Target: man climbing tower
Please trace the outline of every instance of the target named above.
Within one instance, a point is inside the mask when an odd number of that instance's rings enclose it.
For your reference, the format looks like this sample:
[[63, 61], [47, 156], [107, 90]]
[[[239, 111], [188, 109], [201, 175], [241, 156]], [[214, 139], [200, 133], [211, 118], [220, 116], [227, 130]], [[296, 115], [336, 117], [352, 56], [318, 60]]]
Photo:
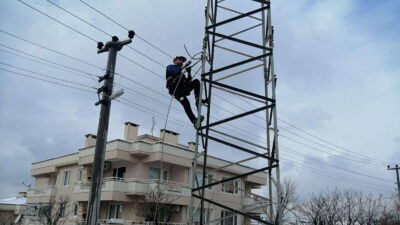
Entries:
[[[198, 107], [198, 103], [200, 96], [200, 82], [198, 79], [192, 80], [191, 71], [191, 67], [189, 66], [184, 69], [188, 74], [186, 78], [182, 69], [183, 63], [186, 62], [186, 58], [183, 56], [178, 56], [173, 59], [173, 64], [166, 67], [166, 80], [167, 84], [166, 86], [169, 91], [169, 94], [175, 97], [182, 105], [188, 117], [195, 127], [197, 123], [197, 119], [193, 112], [190, 103], [186, 96], [190, 95], [191, 91], [195, 90], [194, 91], [196, 102], [196, 107]], [[204, 116], [200, 116], [200, 124], [204, 120]], [[207, 100], [203, 100], [204, 104]]]

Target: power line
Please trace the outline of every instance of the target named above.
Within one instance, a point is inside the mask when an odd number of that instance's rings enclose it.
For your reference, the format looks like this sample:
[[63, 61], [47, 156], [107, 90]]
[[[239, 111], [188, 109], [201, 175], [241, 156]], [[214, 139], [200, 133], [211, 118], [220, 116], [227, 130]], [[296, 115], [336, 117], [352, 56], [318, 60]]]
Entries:
[[[343, 168], [339, 166], [334, 165], [325, 163], [326, 162], [317, 162], [319, 164], [330, 167], [350, 173], [354, 175], [361, 176], [373, 179], [378, 180], [382, 182], [392, 183], [390, 180], [384, 179], [366, 174], [351, 170]], [[296, 154], [296, 155], [301, 156], [304, 158], [313, 160], [313, 162], [316, 162], [314, 158], [311, 157], [300, 153], [299, 152], [287, 147], [280, 144], [280, 147], [283, 148], [283, 149]], [[319, 169], [311, 168], [315, 170], [324, 172], [324, 170]], [[236, 140], [232, 140], [233, 143], [237, 142]], [[292, 158], [292, 155], [289, 156]], [[287, 153], [285, 152], [284, 152], [282, 153]]]
[[88, 88], [92, 89], [97, 90], [97, 88], [93, 87], [87, 85], [72, 81], [66, 80], [51, 76], [40, 73], [34, 71], [19, 67], [11, 65], [6, 63], [0, 62], [0, 64], [5, 65], [12, 68], [21, 70], [27, 72], [31, 73], [48, 78], [49, 78], [60, 81], [72, 84], [77, 85]]
[[[281, 160], [286, 162], [294, 166], [301, 167], [304, 169], [308, 170], [313, 173], [321, 175], [327, 177], [332, 178], [336, 180], [340, 180], [342, 181], [351, 183], [359, 185], [368, 185], [370, 189], [371, 188], [379, 190], [380, 188], [377, 187], [375, 183], [369, 183], [364, 181], [356, 180], [353, 178], [352, 178], [341, 176], [327, 172], [326, 170], [322, 170], [319, 168], [312, 167], [302, 164], [304, 163], [299, 163], [283, 158]], [[389, 190], [384, 190], [387, 191]]]
[[[0, 46], [4, 47], [23, 54], [49, 63], [72, 70], [85, 74], [91, 77], [97, 77], [96, 75], [85, 72], [81, 70], [76, 69], [68, 66], [63, 65], [41, 57], [36, 56], [32, 54], [7, 46], [0, 43]], [[9, 52], [1, 49], [0, 50], [4, 51], [8, 53]], [[20, 57], [22, 57], [21, 55]]]
[[133, 51], [143, 56], [153, 62], [159, 65], [164, 68], [165, 68], [165, 65], [162, 64], [157, 61], [146, 55], [140, 51], [129, 45], [127, 47]]
[[[373, 176], [355, 171], [347, 169], [334, 165], [323, 162], [322, 162], [318, 164], [320, 164], [334, 168], [351, 173], [366, 177], [370, 178], [384, 182], [392, 183], [392, 181]], [[289, 152], [290, 152], [303, 157], [304, 158], [309, 159], [313, 161], [316, 159], [309, 156], [308, 156], [297, 151], [282, 145], [279, 146]]]
[[126, 27], [122, 25], [116, 21], [109, 17], [105, 14], [95, 8], [89, 4], [82, 0], [80, 0], [81, 2], [93, 10], [100, 14], [106, 18], [119, 26], [124, 29], [128, 31], [130, 30]]
[[[57, 85], [66, 87], [82, 91], [93, 93], [95, 93], [96, 92], [86, 90], [79, 88], [51, 81], [35, 77], [25, 74], [20, 73], [15, 71], [8, 70], [3, 68], [0, 68], [1, 70], [9, 72], [15, 74], [30, 78], [39, 80], [45, 82], [51, 83]], [[134, 107], [135, 108], [143, 111], [143, 110], [147, 112], [154, 112], [154, 111], [146, 107], [145, 108], [141, 105], [138, 105], [142, 107]], [[132, 103], [134, 104], [136, 104], [132, 102], [126, 99], [123, 99], [123, 100], [131, 103], [132, 104], [127, 104], [128, 106], [133, 107], [133, 106]], [[179, 125], [185, 124], [181, 122], [182, 121], [176, 120], [177, 122], [175, 122], [176, 124], [178, 121], [178, 126]], [[158, 114], [162, 117], [164, 116], [162, 114]], [[184, 125], [182, 126], [188, 127], [187, 125]], [[325, 174], [321, 174], [325, 176], [327, 175]], [[57, 79], [53, 77], [51, 77], [54, 79]], [[316, 172], [314, 171], [313, 171], [314, 173]], [[64, 79], [63, 81], [65, 81]], [[337, 179], [336, 177], [335, 179]], [[148, 110], [150, 111], [147, 111]]]
[[[280, 159], [281, 160], [286, 162], [287, 161], [291, 162], [296, 165], [298, 164], [303, 166], [304, 168], [301, 169], [308, 169], [313, 173], [327, 177], [330, 177], [334, 179], [347, 182], [351, 182], [354, 184], [366, 184], [370, 188], [371, 186], [376, 187], [376, 184], [372, 184], [361, 180], [355, 180], [352, 178], [348, 177], [344, 177], [337, 174], [333, 174], [322, 169], [316, 165], [313, 167], [308, 166], [304, 163], [298, 163], [291, 161], [286, 157], [281, 156]], [[386, 182], [390, 182], [387, 180], [382, 180], [379, 178], [360, 173], [354, 172], [352, 175], [368, 177], [369, 178], [377, 179]], [[293, 155], [289, 155], [290, 159], [293, 159]], [[343, 168], [339, 169], [346, 170], [346, 172], [350, 172], [349, 171]], [[231, 142], [234, 143], [238, 141], [234, 140]], [[336, 166], [332, 166], [337, 168], [334, 169], [338, 169], [340, 168]], [[323, 165], [328, 165], [325, 163], [320, 163]], [[282, 152], [286, 154], [288, 153], [284, 152]], [[282, 147], [282, 145], [279, 146]], [[284, 148], [286, 151], [285, 147]], [[330, 165], [329, 163], [328, 166]]]
[[142, 68], [152, 73], [160, 78], [164, 79], [163, 78], [163, 77], [154, 72], [147, 68], [134, 61], [127, 57], [122, 55], [122, 57], [126, 58], [126, 59]]
[[[142, 93], [131, 89], [123, 85], [117, 83], [116, 85], [117, 85], [123, 88], [126, 88], [130, 94], [143, 96], [158, 104], [167, 105], [166, 103], [156, 99], [148, 96]], [[230, 124], [225, 124], [235, 129], [237, 129], [235, 130], [233, 130], [226, 127], [221, 126], [221, 128], [223, 128], [234, 133], [239, 134], [239, 135], [253, 140], [255, 138], [248, 135], [241, 133], [237, 132], [237, 130], [240, 130], [241, 130], [246, 133], [250, 133], [250, 132], [245, 130], [240, 127]], [[175, 107], [171, 107], [180, 114], [183, 114], [182, 110], [179, 109]], [[217, 120], [219, 118], [212, 116], [212, 118]]]
[[[58, 63], [23, 51], [4, 45], [0, 43], [0, 46], [23, 54], [52, 64], [72, 70], [93, 77], [93, 78], [98, 76], [87, 72]], [[166, 97], [167, 96], [155, 90], [128, 77], [120, 73], [114, 73], [117, 75], [133, 83], [153, 92], [162, 96]], [[101, 67], [91, 64], [79, 59], [72, 57], [61, 52], [55, 50], [49, 49], [41, 45], [25, 40], [23, 40], [40, 47], [52, 51], [67, 57], [71, 58], [89, 65], [92, 65], [97, 68], [101, 70], [103, 70]], [[38, 63], [60, 69], [60, 68], [55, 67], [45, 63], [34, 60], [30, 58], [19, 55], [2, 49], [0, 49], [0, 50], [5, 52], [9, 54], [12, 54], [25, 59]], [[20, 39], [20, 38], [14, 35], [7, 33], [8, 34], [16, 38]]]
[[32, 9], [49, 18], [66, 27], [87, 38], [88, 39], [97, 43], [99, 41], [97, 41], [93, 38], [83, 33], [68, 25], [47, 14], [40, 10], [32, 6], [21, 0], [16, 0], [22, 3]]
[[[345, 154], [351, 160], [356, 160], [354, 159], [352, 158], [356, 158], [360, 160], [365, 160], [373, 164], [374, 165], [380, 165], [383, 163], [378, 164], [376, 164], [380, 162], [377, 159], [375, 162], [371, 160], [357, 156], [354, 156], [347, 153], [344, 153], [342, 152], [325, 145], [323, 145], [319, 143], [309, 139], [303, 136], [297, 134], [289, 130], [282, 127], [279, 127], [280, 130], [284, 130], [303, 139], [311, 142], [318, 145], [329, 149], [329, 150], [337, 152], [341, 154]], [[296, 141], [294, 142], [300, 143], [307, 146], [319, 151], [321, 151], [328, 154], [333, 154], [330, 152], [328, 152], [308, 145], [298, 141]], [[245, 120], [257, 126], [265, 129], [265, 127], [252, 121]], [[236, 104], [235, 104], [230, 101], [226, 100], [226, 101], [239, 108], [243, 110], [245, 110], [244, 109]], [[231, 112], [221, 107], [223, 110], [228, 112], [229, 113], [234, 114]], [[294, 140], [285, 136], [283, 136], [283, 137], [288, 139], [294, 141]], [[224, 99], [223, 98], [219, 96], [214, 93], [214, 95], [222, 99]], [[357, 159], [357, 162], [361, 162], [363, 163], [365, 162], [359, 161]], [[264, 122], [266, 120], [261, 118]], [[260, 117], [256, 115], [253, 116], [255, 116]], [[215, 106], [219, 107], [218, 105]]]
[[286, 132], [291, 133], [291, 134], [301, 138], [308, 141], [320, 146], [336, 152], [346, 155], [350, 157], [359, 158], [357, 159], [368, 161], [372, 163], [378, 163], [384, 165], [385, 163], [385, 162], [377, 160], [372, 160], [370, 159], [366, 156], [361, 157], [356, 155], [353, 155], [349, 154], [346, 152], [339, 151], [328, 146], [324, 145], [312, 140], [300, 135], [285, 128], [280, 127], [281, 130], [285, 130]]
[[140, 64], [126, 56], [121, 54], [119, 54], [119, 55], [127, 60], [132, 63], [149, 72], [162, 79], [164, 79], [164, 77], [151, 70], [144, 66]]
[[[152, 73], [162, 79], [163, 79], [161, 75], [159, 75], [156, 73], [141, 65], [137, 63], [125, 56], [122, 56], [125, 58], [130, 61]], [[51, 61], [41, 58], [43, 60], [45, 60], [49, 62]], [[325, 151], [322, 151], [329, 154], [332, 154]], [[77, 69], [71, 68], [68, 69], [72, 69], [76, 70]], [[3, 46], [9, 48], [9, 47], [2, 45]], [[153, 89], [146, 87], [151, 90]], [[19, 50], [13, 49], [14, 50], [18, 51]], [[59, 64], [58, 64], [60, 66], [64, 66]], [[53, 63], [55, 62], [50, 62]], [[31, 54], [30, 56], [32, 56]], [[124, 78], [126, 78], [125, 76]]]
[[[333, 155], [333, 154], [331, 152], [317, 148], [313, 146], [306, 144], [297, 140], [291, 138], [284, 135], [280, 134], [280, 137], [282, 137], [296, 143], [300, 144], [309, 148], [315, 150], [328, 154]], [[361, 163], [370, 164], [368, 165], [382, 166], [382, 164], [377, 164], [364, 161], [361, 161], [351, 158], [338, 154], [340, 155], [335, 155], [333, 156], [336, 156], [341, 157], [341, 158], [350, 160]]]
[[108, 33], [94, 25], [89, 23], [78, 16], [77, 16], [73, 13], [67, 10], [59, 5], [55, 3], [50, 0], [46, 0], [50, 3], [58, 8], [74, 17], [79, 20], [92, 27], [106, 35], [110, 37], [112, 37], [112, 35]]
[[[94, 67], [103, 71], [104, 69], [99, 66], [90, 63], [81, 59], [74, 57], [71, 56], [59, 51], [52, 49], [48, 48], [44, 46], [33, 42], [20, 37], [16, 35], [0, 29], [0, 32], [2, 32], [8, 35], [36, 46], [50, 51], [56, 53], [74, 60], [85, 64]], [[4, 47], [21, 53], [44, 61], [76, 71], [82, 73], [89, 74], [90, 76], [94, 76], [98, 77], [98, 76], [70, 67], [56, 63], [46, 59], [36, 56], [33, 55], [11, 47], [0, 44], [0, 45]], [[152, 89], [123, 75], [119, 73], [114, 73], [117, 75], [140, 86], [152, 91], [153, 92], [163, 95], [163, 94]], [[156, 73], [127, 57], [123, 55], [120, 55], [125, 58], [129, 61], [150, 72], [157, 75]]]
[[342, 147], [338, 145], [321, 138], [316, 136], [305, 130], [294, 125], [293, 124], [281, 119], [278, 119], [282, 122], [304, 133], [314, 138], [324, 142], [333, 146], [344, 150], [352, 153], [353, 154], [358, 155], [363, 157], [372, 159], [377, 161], [386, 162], [388, 161], [380, 160], [379, 160], [375, 158], [368, 156], [360, 154], [356, 152], [350, 150], [350, 149]]
[[[129, 90], [129, 91], [139, 95], [144, 96], [160, 104], [164, 104], [165, 103], [161, 101], [148, 96], [141, 93], [137, 91], [135, 91], [123, 85], [116, 83], [118, 85]], [[123, 78], [142, 86], [164, 97], [168, 98], [167, 96], [159, 92], [155, 91], [149, 87], [133, 80], [120, 74], [116, 74]], [[25, 58], [25, 59], [33, 61], [39, 63], [64, 71], [67, 71], [60, 68], [49, 65], [26, 57], [15, 54], [2, 49], [0, 49], [1, 50], [14, 55]], [[91, 74], [84, 71], [78, 70], [52, 61], [46, 60], [52, 63], [72, 70], [93, 76], [96, 76]], [[27, 54], [32, 57], [35, 57], [42, 60], [45, 60], [45, 59], [32, 55], [28, 53], [11, 48], [12, 49], [16, 51], [22, 52], [23, 54]], [[176, 110], [181, 113], [182, 111], [174, 107], [172, 107]], [[241, 128], [231, 125], [233, 127], [239, 129]], [[250, 138], [250, 135], [246, 137]], [[10, 47], [6, 46], [4, 46], [8, 48]], [[248, 132], [246, 131], [242, 129], [243, 131]]]
[[[183, 124], [185, 123], [180, 121], [179, 120], [181, 126], [181, 124]], [[150, 109], [148, 108], [147, 108], [148, 110]], [[128, 101], [129, 101], [129, 100], [128, 99]], [[132, 102], [131, 101], [131, 103], [132, 103]], [[153, 110], [153, 112], [154, 112], [154, 111]], [[187, 127], [187, 126], [186, 125], [186, 127]]]
[[[132, 107], [137, 109], [151, 114], [155, 116], [158, 115], [157, 117], [162, 118], [160, 119], [165, 119], [166, 117], [164, 114], [157, 112], [152, 109], [142, 105], [121, 97], [120, 99], [123, 100], [119, 102], [124, 102]], [[172, 122], [180, 126], [190, 128], [192, 127], [188, 126], [186, 122], [181, 121], [177, 119], [173, 119], [173, 120], [170, 119]]]
[[[332, 154], [326, 151], [321, 150], [319, 150], [329, 154]], [[152, 89], [146, 86], [144, 86], [150, 90], [152, 90]], [[161, 76], [159, 75], [157, 76], [161, 78]], [[126, 79], [126, 77], [124, 76], [122, 77]], [[313, 147], [311, 147], [315, 149], [317, 148]], [[155, 73], [153, 72], [153, 74], [157, 74]], [[301, 144], [306, 145], [304, 143]], [[132, 81], [134, 80], [129, 79]], [[160, 93], [159, 93], [159, 94], [163, 95]], [[292, 140], [294, 139], [289, 139]], [[5, 47], [7, 47], [6, 45]], [[136, 81], [135, 83], [137, 83]], [[246, 130], [245, 132], [247, 132]], [[359, 162], [358, 160], [357, 162]], [[14, 48], [14, 50], [15, 50], [15, 49]], [[31, 54], [31, 56], [32, 56], [32, 55]], [[129, 61], [129, 58], [128, 59]], [[53, 62], [52, 61], [52, 63], [53, 63]], [[59, 65], [60, 65], [60, 64], [59, 63]], [[61, 66], [62, 66], [62, 65], [61, 64]], [[70, 67], [70, 69], [71, 69], [71, 68]], [[228, 112], [229, 112], [229, 111], [228, 110]], [[244, 130], [243, 129], [243, 131], [244, 131]], [[284, 137], [285, 137], [285, 136], [284, 135]], [[308, 146], [308, 145], [307, 144], [307, 146]]]
[[[95, 92], [86, 90], [79, 88], [67, 85], [66, 85], [51, 81], [42, 79], [25, 74], [22, 74], [15, 71], [8, 70], [3, 68], [0, 68], [1, 70], [9, 72], [15, 74], [30, 78], [35, 79], [46, 82], [62, 86], [75, 89], [78, 90], [92, 93], [96, 93]], [[144, 109], [142, 105], [138, 105], [141, 107], [134, 107], [137, 109], [151, 113], [152, 110], [146, 107]], [[315, 173], [326, 176], [327, 175], [326, 173], [322, 174], [314, 171], [312, 172]], [[180, 125], [185, 124], [180, 121], [176, 120], [178, 123], [178, 125]], [[131, 103], [133, 103], [126, 99], [122, 99], [124, 100]], [[158, 114], [162, 117], [164, 116], [162, 114]], [[132, 107], [133, 105], [131, 104], [127, 104]], [[293, 165], [295, 163], [291, 161], [290, 161]], [[183, 126], [188, 127], [187, 125], [183, 125]], [[334, 177], [332, 178], [336, 179], [338, 178]], [[348, 180], [345, 181], [348, 182]], [[343, 180], [342, 178], [341, 180]], [[148, 110], [150, 111], [147, 111]]]
[[2, 70], [10, 73], [13, 74], [38, 80], [49, 83], [65, 87], [70, 88], [81, 91], [92, 93], [96, 93], [96, 92], [72, 86], [63, 84], [56, 82], [48, 80], [43, 79], [29, 75], [20, 73], [15, 71], [9, 70], [4, 68], [0, 68]]
[[[82, 3], [94, 10], [114, 23], [118, 25], [124, 29], [128, 31], [130, 30], [111, 18], [95, 8], [87, 3], [85, 1], [81, 0]], [[134, 61], [125, 56], [120, 55], [131, 62], [148, 71], [161, 78], [163, 78], [163, 77], [159, 75], [145, 67]], [[162, 64], [156, 61], [140, 52], [133, 48], [130, 48], [133, 50], [144, 56], [150, 60], [157, 63], [162, 66], [164, 66]], [[146, 41], [147, 43], [156, 48], [164, 53], [168, 55], [168, 54], [161, 50], [150, 43]], [[379, 161], [369, 156], [364, 156], [362, 157], [366, 157], [371, 158], [375, 161]], [[310, 141], [310, 140], [305, 138], [302, 136], [295, 134], [298, 136], [302, 138]], [[320, 144], [313, 141], [311, 142], [314, 142], [316, 144], [326, 147], [326, 146]], [[361, 154], [356, 153], [354, 154], [360, 155], [362, 156]], [[364, 158], [363, 158], [363, 160], [367, 160]], [[139, 37], [140, 36], [137, 36], [141, 39], [143, 39]], [[83, 20], [79, 18], [79, 19], [83, 21]], [[78, 16], [73, 15], [76, 17]], [[87, 23], [86, 21], [83, 22]], [[20, 1], [22, 0], [18, 0]]]
[[347, 183], [351, 183], [356, 185], [359, 186], [363, 186], [370, 189], [373, 189], [381, 191], [390, 192], [389, 190], [381, 189], [382, 188], [377, 188], [376, 185], [368, 184], [367, 184], [364, 182], [359, 182], [352, 180], [354, 179], [339, 177], [332, 174], [326, 173], [326, 171], [318, 171], [313, 168], [307, 167], [301, 164], [298, 164], [292, 161], [285, 159], [281, 159], [284, 161], [286, 161], [286, 163], [290, 164], [295, 167], [299, 168], [305, 171], [307, 171], [311, 173], [319, 175], [326, 178], [327, 177], [337, 180]]
[[[353, 173], [357, 175], [365, 176], [371, 178], [376, 179], [381, 181], [390, 182], [390, 181], [382, 179], [368, 175], [352, 171], [339, 167], [332, 165], [328, 164], [328, 166], [335, 167], [333, 168], [339, 169], [344, 171]], [[150, 109], [146, 108], [149, 110], [152, 110]]]
[[[49, 64], [36, 60], [35, 59], [20, 55], [17, 54], [0, 48], [0, 51], [2, 51], [8, 54], [16, 56], [24, 59], [27, 60], [43, 65], [53, 68], [58, 69], [58, 70], [66, 72], [71, 73], [71, 71], [61, 68], [60, 67]], [[75, 75], [83, 76], [83, 77], [95, 79], [92, 77], [91, 77], [85, 73], [86, 74], [80, 75], [82, 74], [78, 74], [72, 73]]]
[[101, 70], [105, 70], [102, 67], [98, 66], [83, 60], [76, 57], [71, 56], [64, 53], [47, 47], [31, 41], [25, 39], [21, 37], [11, 33], [3, 30], [4, 29], [0, 29], [0, 33], [1, 32], [15, 38], [20, 40], [31, 44], [41, 48], [58, 54], [74, 60], [82, 63], [96, 68]]
[[[84, 23], [92, 27], [106, 35], [110, 37], [112, 37], [113, 36], [102, 29], [88, 22], [70, 11], [55, 3], [50, 0], [47, 0], [48, 2], [58, 8], [72, 16]], [[138, 53], [146, 58], [159, 65], [162, 67], [166, 67], [160, 63], [159, 62], [154, 60], [150, 57], [143, 53], [133, 47], [129, 45], [127, 47], [133, 51], [137, 52]]]
[[[130, 30], [126, 27], [122, 25], [108, 16], [97, 9], [89, 4], [82, 0], [80, 0], [81, 2], [90, 8], [106, 18], [115, 24], [128, 31]], [[162, 53], [170, 58], [173, 58], [173, 56], [160, 49], [160, 48], [154, 45], [138, 35], [137, 33], [135, 36], [146, 43], [152, 47], [156, 49]]]
[[[310, 133], [296, 126], [289, 122], [278, 118], [278, 120], [302, 132], [312, 137], [322, 141], [335, 147], [340, 148], [348, 152], [343, 152], [348, 155], [349, 155], [349, 152], [353, 154], [356, 155], [366, 158], [365, 161], [368, 158], [369, 161], [373, 160], [374, 161], [383, 163], [387, 163], [387, 161], [381, 160], [376, 159], [376, 158], [364, 155], [350, 150], [351, 149], [344, 148], [340, 146], [333, 143], [329, 142]], [[257, 107], [257, 106], [249, 101], [245, 100], [236, 96], [235, 97], [255, 107]], [[241, 109], [244, 109], [236, 104], [235, 104], [230, 101], [227, 102]], [[263, 118], [257, 115], [253, 115], [264, 121], [265, 121], [265, 118]], [[281, 127], [278, 128], [284, 130], [288, 131], [289, 130]], [[302, 137], [303, 139], [310, 140], [300, 135], [296, 135]], [[340, 152], [337, 150], [333, 150], [338, 152]], [[330, 147], [324, 146], [328, 148]], [[221, 98], [223, 97], [218, 97]]]
[[[139, 105], [133, 104], [128, 103], [130, 102], [125, 102], [125, 101], [120, 99], [116, 99], [117, 102], [130, 108], [132, 108], [149, 114], [153, 116], [161, 119], [165, 119], [165, 116], [157, 115], [154, 114], [154, 111], [149, 111], [138, 106]], [[179, 126], [184, 127], [188, 127], [184, 125], [183, 125], [178, 122], [174, 121], [170, 121], [173, 123]], [[192, 138], [190, 138], [184, 133], [182, 136], [189, 139], [189, 140]]]

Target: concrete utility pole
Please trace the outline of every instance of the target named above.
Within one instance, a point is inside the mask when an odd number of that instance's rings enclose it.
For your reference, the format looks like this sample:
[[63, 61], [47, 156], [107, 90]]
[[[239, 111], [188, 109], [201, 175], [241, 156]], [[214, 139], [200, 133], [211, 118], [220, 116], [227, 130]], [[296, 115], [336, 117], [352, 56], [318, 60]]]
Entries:
[[101, 193], [102, 180], [104, 167], [106, 146], [108, 130], [111, 105], [111, 101], [123, 94], [122, 90], [112, 94], [115, 68], [117, 52], [121, 50], [124, 45], [131, 43], [135, 33], [133, 31], [129, 31], [128, 40], [123, 41], [119, 41], [118, 37], [113, 36], [111, 41], [107, 42], [105, 46], [102, 42], [98, 42], [98, 53], [109, 52], [107, 66], [106, 74], [99, 78], [99, 82], [104, 81], [104, 85], [98, 89], [98, 94], [103, 93], [101, 98], [95, 105], [101, 104], [101, 108], [98, 128], [95, 152], [92, 175], [90, 195], [88, 203], [87, 220], [87, 225], [98, 225], [98, 221], [100, 209]]
[[398, 165], [394, 165], [396, 166], [391, 168], [389, 164], [387, 167], [388, 170], [396, 170], [397, 180], [397, 188], [399, 205], [400, 205], [400, 182], [399, 173], [400, 167]]

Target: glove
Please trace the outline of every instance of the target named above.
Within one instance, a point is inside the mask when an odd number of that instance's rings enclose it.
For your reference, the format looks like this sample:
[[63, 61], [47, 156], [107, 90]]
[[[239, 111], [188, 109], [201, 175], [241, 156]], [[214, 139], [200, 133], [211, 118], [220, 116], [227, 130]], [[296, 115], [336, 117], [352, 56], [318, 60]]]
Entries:
[[191, 72], [191, 66], [190, 66], [186, 68], [186, 71], [189, 75]]

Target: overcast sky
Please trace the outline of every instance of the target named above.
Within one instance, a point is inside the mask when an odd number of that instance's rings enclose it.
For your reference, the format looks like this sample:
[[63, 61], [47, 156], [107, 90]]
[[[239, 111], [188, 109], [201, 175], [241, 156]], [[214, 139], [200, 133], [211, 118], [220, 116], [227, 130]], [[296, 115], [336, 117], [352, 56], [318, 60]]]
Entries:
[[[280, 131], [281, 169], [282, 177], [290, 177], [297, 182], [300, 197], [307, 198], [311, 193], [336, 188], [351, 188], [366, 192], [391, 196], [395, 191], [395, 173], [386, 170], [387, 163], [400, 163], [400, 63], [400, 2], [396, 0], [375, 1], [355, 0], [298, 1], [294, 0], [277, 0], [272, 2], [272, 18], [275, 29], [275, 71], [278, 77], [277, 102]], [[26, 189], [21, 182], [31, 183], [30, 163], [75, 152], [84, 145], [84, 135], [88, 133], [96, 134], [99, 108], [94, 106], [97, 95], [36, 80], [0, 70], [0, 198], [11, 197]], [[171, 55], [185, 55], [183, 44], [193, 53], [200, 52], [204, 30], [204, 13], [205, 1], [173, 1], [169, 0], [125, 1], [106, 1], [95, 0], [91, 4]], [[164, 81], [158, 75], [164, 76], [165, 67], [172, 60], [136, 37], [131, 46], [151, 57], [161, 65], [147, 59], [131, 49], [125, 47], [121, 53], [151, 70], [154, 74], [119, 56], [116, 71], [140, 84], [135, 83], [117, 76], [115, 82], [129, 88], [123, 97], [131, 101], [135, 108], [113, 101], [110, 122], [109, 140], [123, 137], [124, 122], [129, 121], [140, 124], [140, 134], [151, 133], [153, 116], [156, 122], [153, 135], [158, 136], [158, 130], [164, 127], [164, 116], [167, 111], [168, 99]], [[97, 55], [95, 42], [55, 22], [17, 1], [4, 1], [0, 2], [0, 29], [104, 68], [107, 58], [106, 54]], [[102, 75], [102, 70], [35, 46], [0, 32], [0, 68], [15, 71], [59, 83], [63, 82], [37, 75], [8, 66], [14, 66], [97, 88], [98, 83], [76, 71], [59, 69], [25, 59], [31, 57], [6, 47], [13, 48], [48, 60], [93, 74]], [[95, 12], [77, 0], [57, 0], [55, 2], [105, 31], [122, 39], [127, 37], [126, 31]], [[108, 36], [60, 10], [45, 0], [29, 0], [28, 3], [97, 41], [109, 41]], [[263, 144], [265, 128], [260, 114], [234, 123], [226, 128], [233, 132], [259, 144]], [[194, 130], [178, 104], [174, 101], [167, 128], [180, 133], [180, 143], [194, 140]], [[253, 106], [233, 96], [222, 99], [217, 97], [212, 102], [225, 109], [215, 108], [212, 115], [219, 119], [242, 111], [230, 103], [246, 108]], [[235, 82], [262, 94], [262, 74], [254, 72], [244, 75]], [[242, 156], [227, 149], [216, 148], [210, 153], [233, 161]], [[244, 11], [254, 8], [250, 3], [236, 1], [234, 6]], [[217, 62], [235, 62], [236, 58], [221, 54], [216, 57]], [[225, 18], [235, 15], [220, 10], [220, 15]], [[226, 33], [235, 33], [237, 27], [227, 27]], [[256, 24], [250, 20], [236, 26]], [[76, 84], [67, 84], [76, 87], [93, 90]], [[139, 84], [149, 86], [153, 91], [144, 88]], [[289, 123], [303, 130], [295, 129]], [[228, 0], [223, 5], [230, 6]]]

